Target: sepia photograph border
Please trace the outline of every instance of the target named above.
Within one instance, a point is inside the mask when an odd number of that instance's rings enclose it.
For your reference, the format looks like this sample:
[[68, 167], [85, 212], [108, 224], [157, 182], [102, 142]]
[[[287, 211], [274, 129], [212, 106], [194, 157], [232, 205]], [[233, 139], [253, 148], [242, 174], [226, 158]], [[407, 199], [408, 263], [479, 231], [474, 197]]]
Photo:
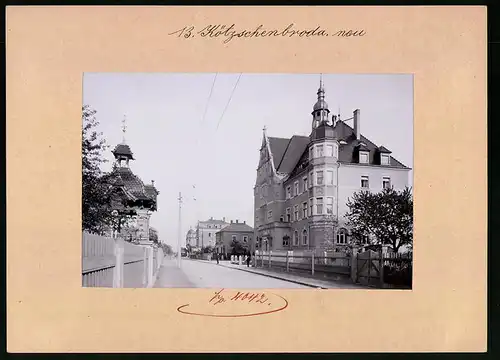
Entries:
[[[480, 352], [486, 349], [486, 18], [486, 7], [203, 7], [24, 7], [8, 7], [6, 13], [7, 43], [7, 351], [12, 352], [423, 352]], [[414, 171], [415, 255], [412, 291], [358, 290], [275, 290], [266, 298], [281, 301], [279, 312], [259, 312], [260, 316], [229, 318], [194, 316], [187, 309], [207, 303], [214, 295], [213, 289], [93, 289], [81, 287], [81, 117], [83, 72], [159, 72], [414, 73]], [[260, 24], [285, 28], [291, 23], [303, 28], [364, 29], [363, 36], [346, 38], [331, 37], [237, 38], [226, 44], [219, 38], [181, 38], [168, 35], [191, 24], [199, 26], [236, 23], [239, 29], [254, 29]]]

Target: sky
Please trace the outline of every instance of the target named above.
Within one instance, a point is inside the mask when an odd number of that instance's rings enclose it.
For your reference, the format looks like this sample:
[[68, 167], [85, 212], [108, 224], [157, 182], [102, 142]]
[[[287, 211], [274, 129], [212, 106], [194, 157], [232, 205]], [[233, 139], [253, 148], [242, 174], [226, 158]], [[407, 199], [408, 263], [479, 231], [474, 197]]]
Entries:
[[[123, 140], [122, 121], [126, 115], [126, 143], [130, 146], [136, 160], [130, 163], [131, 170], [146, 183], [154, 182], [160, 193], [158, 197], [158, 211], [152, 214], [150, 225], [158, 230], [160, 240], [177, 248], [179, 215], [179, 191], [183, 198], [181, 221], [182, 246], [189, 227], [195, 228], [197, 221], [210, 218], [245, 221], [254, 226], [253, 193], [264, 125], [268, 136], [275, 137], [307, 136], [311, 133], [312, 108], [317, 98], [320, 74], [190, 73], [85, 73], [83, 81], [83, 103], [95, 109], [100, 131], [111, 147], [105, 155], [109, 162], [103, 166], [103, 171], [109, 171], [114, 160], [111, 150]], [[332, 114], [341, 114], [342, 119], [350, 118], [354, 110], [359, 108], [361, 116], [360, 127], [361, 133], [377, 145], [383, 145], [392, 151], [392, 156], [413, 169], [413, 76], [408, 74], [322, 74], [326, 99]], [[413, 170], [408, 181], [413, 185]]]

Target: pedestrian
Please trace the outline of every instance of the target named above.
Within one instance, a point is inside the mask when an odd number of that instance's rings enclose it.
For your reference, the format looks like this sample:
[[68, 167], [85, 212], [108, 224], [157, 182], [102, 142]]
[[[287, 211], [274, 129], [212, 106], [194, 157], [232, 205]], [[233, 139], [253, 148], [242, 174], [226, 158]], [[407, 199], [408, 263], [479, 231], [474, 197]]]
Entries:
[[219, 255], [217, 252], [215, 255], [217, 263], [218, 265], [219, 263]]
[[251, 256], [249, 252], [246, 259], [247, 266], [248, 268], [250, 263], [251, 257]]

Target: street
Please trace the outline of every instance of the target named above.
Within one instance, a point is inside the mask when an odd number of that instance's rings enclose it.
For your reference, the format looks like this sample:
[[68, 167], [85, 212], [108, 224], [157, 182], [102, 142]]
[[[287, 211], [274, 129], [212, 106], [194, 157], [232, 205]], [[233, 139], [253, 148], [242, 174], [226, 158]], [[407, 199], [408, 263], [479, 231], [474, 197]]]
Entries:
[[235, 269], [228, 268], [218, 265], [214, 262], [205, 262], [186, 259], [182, 259], [181, 269], [177, 268], [177, 263], [175, 259], [165, 259], [163, 266], [160, 270], [159, 276], [154, 287], [171, 288], [178, 287], [189, 288], [265, 288], [269, 289], [284, 288], [295, 288], [310, 289], [310, 287], [305, 286], [286, 281], [276, 279]]

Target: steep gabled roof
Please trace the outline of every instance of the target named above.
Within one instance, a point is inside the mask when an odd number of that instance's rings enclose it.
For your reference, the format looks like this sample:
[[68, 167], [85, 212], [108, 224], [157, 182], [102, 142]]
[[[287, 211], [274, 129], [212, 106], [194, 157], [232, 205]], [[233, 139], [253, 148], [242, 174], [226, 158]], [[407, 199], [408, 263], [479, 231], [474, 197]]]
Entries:
[[[369, 151], [369, 164], [374, 165], [380, 165], [376, 160], [379, 153], [392, 153], [388, 149], [383, 146], [379, 147], [361, 134], [360, 140], [357, 140], [353, 129], [343, 121], [337, 121], [334, 127], [334, 136], [339, 142], [343, 140], [345, 144], [341, 144], [339, 148], [339, 162], [348, 163], [358, 163], [356, 156], [358, 150]], [[310, 142], [310, 138], [306, 136], [300, 136], [294, 135], [291, 139], [272, 137], [268, 137], [275, 168], [280, 173], [289, 174], [299, 172], [296, 168], [307, 149]], [[390, 165], [383, 165], [397, 168], [403, 168], [407, 169], [409, 168], [391, 156], [391, 160]]]
[[277, 172], [288, 174], [294, 169], [305, 150], [310, 140], [308, 136], [298, 136], [294, 135], [291, 139], [269, 137], [271, 151], [273, 155], [274, 163]]
[[272, 155], [273, 155], [273, 160], [275, 169], [278, 169], [280, 163], [285, 153], [288, 146], [290, 139], [284, 138], [268, 137], [270, 147]]
[[[339, 146], [339, 162], [350, 163], [357, 163], [355, 156], [355, 149], [359, 142], [356, 138], [353, 128], [341, 121], [337, 121], [335, 125], [335, 132], [338, 140], [344, 140], [347, 144]], [[373, 165], [376, 164], [375, 158], [378, 151], [380, 151], [379, 147], [362, 135], [360, 137], [360, 141], [364, 143], [363, 150], [369, 151], [369, 164]], [[390, 165], [383, 165], [398, 168], [409, 168], [391, 156], [391, 160]]]

